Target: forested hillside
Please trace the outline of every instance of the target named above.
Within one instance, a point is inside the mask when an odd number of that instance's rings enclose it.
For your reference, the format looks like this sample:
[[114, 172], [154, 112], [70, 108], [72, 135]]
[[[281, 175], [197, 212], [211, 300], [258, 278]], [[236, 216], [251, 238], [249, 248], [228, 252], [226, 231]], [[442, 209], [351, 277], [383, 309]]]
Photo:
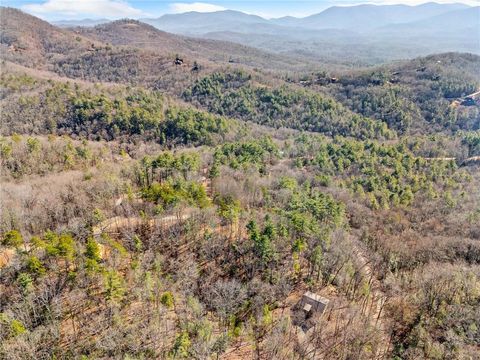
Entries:
[[1, 80], [4, 91], [1, 103], [5, 113], [3, 117], [2, 127], [5, 134], [23, 133], [42, 134], [50, 133], [99, 140], [129, 139], [131, 141], [137, 138], [148, 141], [154, 141], [165, 145], [178, 143], [191, 144], [211, 144], [218, 135], [218, 140], [226, 135], [229, 127], [232, 131], [236, 125], [234, 121], [173, 103], [158, 92], [137, 88], [127, 88], [122, 86], [104, 87], [98, 85], [91, 87], [80, 86], [66, 82], [40, 80], [26, 75], [3, 74]]
[[299, 59], [295, 57], [281, 56], [229, 42], [185, 37], [164, 32], [142, 22], [126, 19], [96, 26], [92, 28], [76, 28], [75, 30], [84, 35], [112, 45], [133, 46], [167, 54], [174, 58], [178, 56], [187, 62], [192, 68], [195, 61], [200, 68], [206, 64], [215, 63], [243, 64], [249, 66], [267, 67], [277, 69], [286, 69], [305, 68], [312, 62], [305, 59]]
[[361, 138], [394, 138], [394, 133], [388, 131], [387, 127], [380, 122], [352, 113], [329, 97], [323, 96], [310, 92], [296, 89], [286, 86], [282, 86], [272, 89], [266, 86], [254, 85], [251, 76], [243, 72], [214, 73], [207, 77], [197, 80], [192, 87], [186, 90], [183, 95], [184, 99], [201, 106], [212, 112], [262, 124], [274, 127], [285, 127], [334, 135], [353, 136]]
[[[480, 81], [480, 57], [471, 54], [447, 53], [355, 70], [269, 55], [233, 44], [196, 40], [163, 33], [137, 21], [124, 20], [87, 29], [63, 30], [12, 9], [2, 9], [2, 69], [0, 79], [0, 359], [475, 359], [480, 351], [480, 108], [476, 94]], [[324, 311], [310, 310], [302, 301], [309, 291], [326, 304]], [[224, 58], [229, 49], [236, 51], [238, 62]]]
[[331, 95], [354, 112], [383, 121], [392, 129], [402, 133], [430, 133], [443, 131], [476, 130], [480, 129], [480, 115], [476, 106], [459, 108], [457, 100], [477, 92], [480, 88], [480, 57], [470, 54], [462, 54], [448, 53], [391, 64], [376, 68], [345, 73], [332, 83], [325, 73], [308, 74], [295, 80], [308, 88]]

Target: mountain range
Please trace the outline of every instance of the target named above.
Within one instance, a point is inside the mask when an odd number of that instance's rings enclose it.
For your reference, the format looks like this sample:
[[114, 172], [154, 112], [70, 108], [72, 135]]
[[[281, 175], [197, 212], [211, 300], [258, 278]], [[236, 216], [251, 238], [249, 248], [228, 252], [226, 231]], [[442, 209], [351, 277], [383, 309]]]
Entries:
[[277, 19], [272, 20], [275, 24], [302, 27], [312, 29], [326, 29], [330, 28], [339, 29], [347, 29], [360, 32], [366, 32], [384, 26], [393, 24], [406, 23], [422, 20], [452, 11], [469, 9], [468, 6], [461, 4], [448, 4], [426, 3], [418, 6], [398, 5], [385, 5], [381, 6], [365, 4], [356, 6], [344, 7], [337, 6], [331, 7], [320, 13], [303, 18], [294, 18], [290, 17]]
[[[426, 3], [418, 6], [396, 5], [381, 5], [333, 6], [320, 13], [302, 18], [288, 17], [269, 19], [232, 10], [227, 10], [207, 13], [189, 12], [178, 14], [167, 14], [157, 18], [146, 18], [139, 20], [163, 31], [176, 34], [238, 43], [285, 55], [301, 56], [312, 61], [332, 62], [350, 65], [369, 65], [397, 59], [421, 56], [436, 52], [453, 51], [480, 53], [480, 7], [472, 7], [462, 4], [448, 4]], [[66, 21], [56, 22], [58, 26], [65, 27], [98, 25], [104, 20], [87, 19], [83, 21], [71, 22]]]
[[[308, 30], [311, 37], [324, 34], [311, 31], [330, 29], [345, 30], [348, 36], [352, 31], [361, 34], [369, 34], [380, 29], [392, 27], [393, 29], [400, 24], [408, 25], [413, 23], [419, 31], [421, 27], [432, 28], [432, 22], [435, 26], [444, 25], [442, 30], [454, 33], [467, 27], [479, 26], [480, 7], [472, 7], [462, 4], [448, 4], [426, 3], [418, 6], [396, 5], [362, 5], [341, 7], [337, 6], [331, 7], [320, 13], [302, 18], [286, 17], [275, 19], [265, 19], [259, 16], [247, 14], [238, 11], [228, 10], [208, 13], [190, 12], [178, 14], [168, 14], [158, 18], [148, 18], [140, 20], [165, 31], [197, 36], [219, 31], [247, 33], [267, 33], [274, 34], [290, 32], [292, 27], [297, 28], [296, 36], [300, 37], [299, 33]], [[439, 18], [447, 22], [438, 23]]]

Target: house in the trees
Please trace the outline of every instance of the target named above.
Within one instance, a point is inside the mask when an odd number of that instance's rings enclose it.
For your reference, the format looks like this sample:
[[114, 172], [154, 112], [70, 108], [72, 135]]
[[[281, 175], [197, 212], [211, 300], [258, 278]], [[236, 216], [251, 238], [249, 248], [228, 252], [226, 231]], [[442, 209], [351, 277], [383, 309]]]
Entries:
[[299, 304], [300, 308], [305, 312], [307, 316], [311, 316], [315, 314], [322, 315], [325, 311], [326, 307], [328, 306], [329, 300], [314, 293], [307, 291], [302, 297]]
[[471, 106], [475, 105], [475, 98], [474, 100], [473, 96], [469, 96], [465, 97], [461, 103], [461, 105], [466, 106]]
[[177, 56], [174, 61], [174, 63], [176, 66], [180, 66], [183, 65], [184, 61], [182, 58], [180, 58]]

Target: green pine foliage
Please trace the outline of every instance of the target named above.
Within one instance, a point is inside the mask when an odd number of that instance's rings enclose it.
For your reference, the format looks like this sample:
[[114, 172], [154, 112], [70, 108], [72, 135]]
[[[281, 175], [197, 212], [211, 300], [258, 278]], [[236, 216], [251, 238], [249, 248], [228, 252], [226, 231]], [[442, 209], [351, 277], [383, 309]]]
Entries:
[[[124, 139], [128, 137], [139, 137], [145, 140], [151, 140], [170, 146], [177, 144], [211, 144], [220, 140], [235, 123], [224, 118], [193, 109], [171, 105], [167, 98], [159, 92], [141, 88], [105, 87], [83, 88], [69, 83], [36, 81], [32, 78], [31, 83], [35, 88], [34, 94], [21, 96], [18, 101], [6, 103], [4, 125], [9, 124], [5, 129], [10, 134], [18, 128], [24, 132], [68, 134], [98, 140]], [[16, 88], [18, 82], [22, 83], [26, 81], [23, 77], [19, 79], [12, 75], [1, 77], [0, 83], [8, 88]], [[20, 124], [17, 118], [22, 118], [24, 122]], [[2, 153], [9, 150], [3, 147]]]
[[196, 81], [194, 85], [185, 91], [183, 96], [186, 100], [199, 105], [214, 113], [277, 128], [284, 127], [300, 130], [318, 132], [333, 136], [336, 135], [351, 136], [363, 139], [370, 138], [395, 138], [395, 133], [389, 130], [385, 124], [351, 112], [339, 103], [329, 97], [305, 90], [294, 89], [287, 86], [272, 88], [256, 85], [249, 74], [240, 70], [226, 73], [215, 73]]

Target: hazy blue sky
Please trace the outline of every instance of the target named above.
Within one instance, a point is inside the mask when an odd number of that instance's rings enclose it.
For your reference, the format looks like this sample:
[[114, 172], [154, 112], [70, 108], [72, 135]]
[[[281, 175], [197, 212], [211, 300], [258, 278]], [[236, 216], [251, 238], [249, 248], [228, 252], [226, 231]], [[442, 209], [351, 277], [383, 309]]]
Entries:
[[[266, 17], [277, 17], [289, 15], [294, 16], [305, 16], [319, 12], [333, 5], [347, 6], [364, 3], [381, 4], [405, 4], [414, 5], [426, 2], [425, 0], [372, 0], [368, 1], [354, 0], [316, 0], [305, 1], [271, 0], [256, 1], [244, 0], [191, 2], [187, 1], [127, 0], [1, 0], [2, 6], [12, 6], [48, 20], [94, 18], [107, 18], [111, 19], [120, 18], [158, 17], [166, 13], [178, 13], [190, 11], [199, 11], [204, 12], [228, 9], [237, 10]], [[457, 2], [472, 5], [480, 5], [480, 0], [462, 0]], [[456, 0], [436, 0], [435, 2], [454, 2]]]

